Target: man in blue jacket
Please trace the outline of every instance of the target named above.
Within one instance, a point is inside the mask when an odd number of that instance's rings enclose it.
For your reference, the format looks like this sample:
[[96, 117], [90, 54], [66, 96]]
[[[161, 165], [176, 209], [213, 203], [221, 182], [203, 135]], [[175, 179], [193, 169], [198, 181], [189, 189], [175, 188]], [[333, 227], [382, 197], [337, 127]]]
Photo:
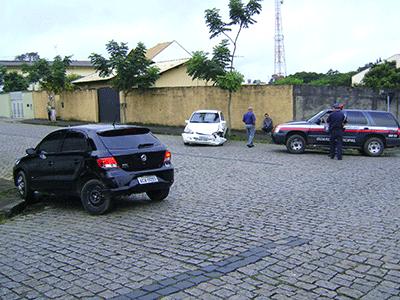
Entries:
[[250, 105], [248, 108], [248, 111], [243, 115], [243, 119], [242, 120], [245, 124], [248, 141], [247, 143], [247, 147], [252, 148], [250, 147], [254, 147], [253, 141], [255, 133], [255, 126], [256, 118], [254, 112], [253, 114], [253, 109]]
[[344, 125], [346, 122], [346, 117], [342, 110], [343, 108], [343, 104], [334, 104], [333, 109], [335, 110], [328, 116], [327, 122], [329, 126], [330, 142], [330, 151], [329, 155], [331, 159], [334, 159], [336, 153], [338, 160], [342, 160], [342, 149], [343, 139]]

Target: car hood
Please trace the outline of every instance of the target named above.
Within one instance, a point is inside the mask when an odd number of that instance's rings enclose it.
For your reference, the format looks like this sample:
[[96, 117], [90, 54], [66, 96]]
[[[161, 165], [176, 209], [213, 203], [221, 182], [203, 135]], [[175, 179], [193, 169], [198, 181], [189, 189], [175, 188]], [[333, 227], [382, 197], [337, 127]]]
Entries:
[[211, 134], [223, 129], [220, 128], [220, 123], [189, 123], [186, 127], [186, 129], [190, 129], [192, 131], [196, 133], [205, 134]]
[[305, 125], [310, 123], [307, 121], [292, 121], [290, 122], [289, 122], [283, 124], [298, 125]]

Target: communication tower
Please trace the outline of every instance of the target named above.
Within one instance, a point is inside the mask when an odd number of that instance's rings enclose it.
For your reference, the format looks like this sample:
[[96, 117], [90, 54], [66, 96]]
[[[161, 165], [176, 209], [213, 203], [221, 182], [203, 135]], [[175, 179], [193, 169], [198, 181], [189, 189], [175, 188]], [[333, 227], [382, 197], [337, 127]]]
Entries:
[[283, 4], [283, 0], [275, 0], [275, 56], [274, 73], [273, 78], [280, 78], [286, 76], [286, 64], [285, 60], [284, 39], [282, 25], [281, 8], [281, 4]]

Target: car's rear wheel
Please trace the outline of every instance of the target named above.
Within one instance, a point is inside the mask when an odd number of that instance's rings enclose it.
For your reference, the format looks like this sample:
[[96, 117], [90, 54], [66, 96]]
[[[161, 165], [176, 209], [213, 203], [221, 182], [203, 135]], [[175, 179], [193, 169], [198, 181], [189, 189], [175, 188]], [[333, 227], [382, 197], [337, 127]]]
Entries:
[[382, 154], [384, 150], [384, 145], [383, 141], [379, 138], [375, 137], [372, 137], [367, 140], [364, 145], [364, 152], [369, 156], [376, 157], [382, 155]]
[[305, 150], [306, 142], [303, 136], [296, 134], [294, 134], [288, 138], [286, 144], [287, 150], [291, 153], [296, 154], [300, 154], [304, 152]]
[[153, 201], [160, 201], [164, 200], [168, 196], [170, 189], [168, 188], [166, 189], [151, 191], [146, 192], [147, 196]]
[[24, 171], [19, 171], [17, 174], [15, 182], [16, 187], [21, 198], [23, 199], [27, 202], [32, 202], [34, 199], [34, 194], [30, 187], [30, 184], [28, 180], [27, 181], [27, 176]]
[[111, 205], [111, 197], [104, 193], [105, 188], [104, 184], [100, 181], [96, 179], [93, 179], [86, 182], [83, 187], [81, 191], [81, 198], [82, 204], [86, 211], [94, 215], [98, 215], [103, 214], [109, 210]]

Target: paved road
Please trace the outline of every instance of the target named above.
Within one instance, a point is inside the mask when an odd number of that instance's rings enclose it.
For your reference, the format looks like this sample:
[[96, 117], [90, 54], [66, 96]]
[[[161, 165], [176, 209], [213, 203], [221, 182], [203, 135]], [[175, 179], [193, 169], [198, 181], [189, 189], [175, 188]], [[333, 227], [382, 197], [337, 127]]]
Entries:
[[[258, 144], [252, 149], [246, 148], [243, 142], [231, 142], [222, 147], [184, 147], [179, 137], [159, 136], [173, 151], [173, 161], [176, 168], [176, 182], [169, 197], [161, 203], [152, 203], [143, 194], [118, 202], [114, 210], [105, 216], [88, 216], [77, 199], [46, 200], [43, 208], [10, 220], [0, 226], [0, 299], [35, 298], [108, 298], [222, 299], [311, 299], [315, 298], [338, 299], [400, 299], [400, 200], [398, 185], [400, 155], [394, 151], [381, 158], [372, 158], [356, 155], [345, 155], [343, 161], [330, 160], [323, 152], [312, 152], [302, 155], [288, 155], [281, 146]], [[6, 176], [16, 155], [21, 153], [54, 128], [0, 122], [0, 137], [2, 176]]]

